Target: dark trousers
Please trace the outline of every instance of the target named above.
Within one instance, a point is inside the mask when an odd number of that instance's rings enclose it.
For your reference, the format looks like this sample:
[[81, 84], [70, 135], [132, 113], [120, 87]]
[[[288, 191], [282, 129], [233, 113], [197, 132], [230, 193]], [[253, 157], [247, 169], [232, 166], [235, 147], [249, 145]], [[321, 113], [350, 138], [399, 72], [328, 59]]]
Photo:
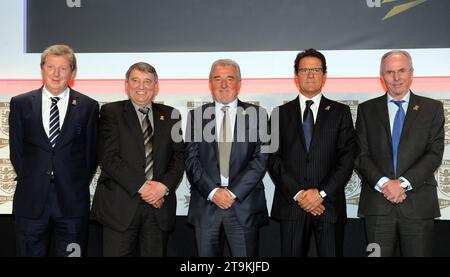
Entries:
[[305, 257], [307, 256], [310, 244], [312, 232], [314, 231], [318, 257], [343, 257], [343, 244], [345, 223], [343, 222], [332, 223], [322, 222], [315, 219], [311, 214], [303, 213], [301, 220], [291, 221], [280, 221], [281, 243], [281, 255], [284, 257]]
[[391, 257], [398, 253], [397, 246], [400, 246], [400, 255], [406, 257], [422, 257], [431, 256], [432, 240], [434, 224], [433, 219], [411, 219], [404, 217], [399, 208], [395, 207], [390, 214], [382, 216], [366, 216], [365, 219], [366, 234], [368, 243], [377, 243], [380, 247], [381, 253], [381, 257]]
[[226, 239], [230, 247], [231, 256], [236, 257], [258, 257], [259, 229], [255, 227], [253, 228], [247, 228], [241, 225], [239, 222], [234, 209], [230, 208], [225, 210], [219, 209], [215, 215], [213, 224], [205, 227], [201, 226], [196, 226], [195, 231], [198, 254], [201, 257], [220, 257], [224, 255], [223, 251], [224, 239]]
[[103, 256], [108, 257], [128, 257], [132, 256], [149, 257], [161, 257], [166, 256], [167, 251], [168, 233], [169, 232], [161, 230], [155, 216], [155, 208], [147, 203], [143, 202], [139, 204], [133, 219], [128, 229], [122, 232], [103, 226]]
[[86, 251], [89, 216], [68, 218], [62, 216], [60, 211], [55, 188], [53, 182], [50, 187], [49, 193], [46, 205], [41, 216], [37, 219], [33, 219], [19, 216], [15, 216], [16, 252], [16, 256], [35, 257], [42, 257], [49, 254], [50, 237], [53, 230], [53, 234], [55, 249], [55, 254], [57, 257], [78, 256], [84, 256]]

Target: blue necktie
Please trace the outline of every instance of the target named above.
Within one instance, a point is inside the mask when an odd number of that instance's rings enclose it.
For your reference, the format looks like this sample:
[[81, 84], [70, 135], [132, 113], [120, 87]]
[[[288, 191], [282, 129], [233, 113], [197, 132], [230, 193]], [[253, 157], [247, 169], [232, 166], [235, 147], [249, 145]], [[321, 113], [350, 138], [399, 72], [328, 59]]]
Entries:
[[398, 109], [396, 113], [393, 126], [392, 137], [393, 157], [394, 171], [396, 178], [397, 176], [397, 163], [398, 149], [402, 130], [404, 122], [405, 117], [405, 113], [403, 108], [402, 105], [405, 101], [401, 100], [391, 100], [391, 102], [397, 105]]
[[51, 103], [49, 125], [49, 139], [52, 146], [53, 147], [55, 147], [56, 141], [57, 138], [60, 132], [59, 111], [57, 104], [60, 99], [59, 97], [51, 97]]
[[306, 102], [305, 100], [306, 107], [303, 114], [303, 128], [305, 140], [305, 143], [307, 151], [309, 151], [313, 130], [314, 125], [313, 114], [311, 108], [311, 106], [314, 102], [311, 100], [307, 100]]

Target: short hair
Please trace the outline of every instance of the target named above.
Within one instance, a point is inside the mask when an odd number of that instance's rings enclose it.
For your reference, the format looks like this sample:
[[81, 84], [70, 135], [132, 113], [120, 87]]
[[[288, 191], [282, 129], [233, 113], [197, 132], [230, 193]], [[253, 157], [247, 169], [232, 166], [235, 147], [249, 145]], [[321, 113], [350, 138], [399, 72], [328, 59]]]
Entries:
[[235, 68], [238, 81], [239, 80], [241, 80], [241, 75], [240, 68], [238, 64], [238, 63], [231, 59], [220, 59], [213, 62], [213, 63], [210, 70], [209, 79], [213, 78], [212, 73], [215, 67], [220, 66], [231, 66]]
[[128, 79], [131, 73], [134, 69], [136, 69], [141, 72], [145, 72], [153, 74], [156, 80], [158, 80], [158, 76], [155, 68], [151, 65], [147, 63], [143, 62], [138, 62], [130, 66], [126, 73], [126, 79]]
[[411, 56], [407, 51], [403, 50], [391, 50], [383, 55], [381, 59], [380, 66], [380, 74], [382, 74], [382, 67], [385, 60], [389, 57], [393, 55], [402, 55], [406, 57], [410, 64], [411, 69], [413, 69], [413, 64]]
[[72, 71], [76, 71], [77, 69], [77, 63], [76, 58], [74, 52], [72, 48], [66, 45], [51, 45], [44, 50], [41, 55], [41, 60], [40, 67], [43, 68], [46, 58], [50, 55], [60, 56], [64, 56], [68, 59]]
[[298, 53], [294, 62], [294, 69], [295, 75], [297, 75], [299, 71], [299, 63], [302, 58], [307, 57], [315, 57], [321, 60], [323, 73], [325, 73], [327, 72], [327, 68], [325, 56], [320, 52], [312, 48], [308, 48], [310, 49], [306, 49], [303, 51]]

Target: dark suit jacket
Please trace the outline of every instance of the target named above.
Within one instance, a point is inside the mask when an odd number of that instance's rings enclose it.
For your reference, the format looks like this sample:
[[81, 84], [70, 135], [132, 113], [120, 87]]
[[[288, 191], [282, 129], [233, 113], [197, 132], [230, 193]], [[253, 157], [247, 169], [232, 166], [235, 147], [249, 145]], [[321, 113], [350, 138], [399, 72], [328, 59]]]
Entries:
[[12, 98], [10, 104], [9, 128], [10, 158], [17, 175], [17, 183], [13, 205], [13, 213], [19, 216], [33, 218], [38, 218], [44, 210], [53, 170], [56, 191], [61, 212], [64, 217], [72, 217], [87, 216], [89, 212], [89, 203], [90, 199], [89, 184], [97, 166], [96, 151], [98, 115], [98, 102], [80, 93], [70, 89], [68, 108], [61, 130], [56, 142], [55, 148], [52, 147], [43, 126], [42, 117], [42, 88]]
[[[416, 95], [411, 92], [410, 101], [406, 115], [399, 145], [397, 165], [398, 176], [402, 176], [410, 182], [413, 189], [407, 192], [407, 197], [405, 201], [398, 205], [404, 216], [411, 218], [432, 218], [440, 216], [437, 194], [437, 183], [433, 173], [441, 164], [444, 148], [444, 119], [443, 104], [438, 101]], [[362, 180], [362, 189], [360, 197], [358, 214], [361, 218], [366, 215], [388, 215], [394, 206], [382, 194], [373, 188], [381, 177], [385, 176], [395, 180], [393, 164], [391, 135], [387, 103], [387, 94], [380, 97], [367, 101], [359, 105], [357, 123], [356, 123], [359, 153], [356, 162], [356, 168]]]
[[[97, 185], [93, 205], [93, 212], [97, 220], [112, 229], [122, 232], [128, 228], [134, 216], [141, 198], [138, 192], [146, 180], [145, 173], [145, 155], [144, 142], [141, 124], [131, 101], [126, 100], [103, 105], [100, 112], [99, 141], [99, 155], [102, 172]], [[156, 216], [161, 230], [169, 230], [174, 228], [176, 212], [176, 198], [175, 191], [182, 177], [184, 170], [183, 142], [181, 135], [180, 116], [178, 111], [169, 106], [153, 103], [152, 107], [153, 115], [153, 180], [163, 183], [170, 190], [161, 209], [155, 209]], [[176, 131], [178, 142], [171, 137], [172, 128], [178, 128]], [[173, 112], [176, 118], [171, 118]]]
[[[236, 195], [236, 200], [232, 207], [235, 211], [239, 221], [244, 227], [258, 227], [267, 222], [268, 218], [267, 206], [262, 179], [266, 173], [268, 154], [260, 152], [263, 144], [258, 136], [258, 132], [264, 123], [267, 127], [267, 122], [262, 122], [258, 118], [253, 121], [249, 119], [250, 110], [261, 112], [267, 120], [267, 115], [264, 109], [238, 100], [238, 107], [230, 159], [229, 184], [228, 189]], [[220, 187], [221, 181], [220, 175], [218, 142], [214, 139], [209, 141], [202, 136], [202, 132], [216, 134], [214, 103], [210, 103], [191, 111], [188, 116], [185, 148], [186, 158], [185, 162], [187, 177], [191, 185], [191, 194], [188, 217], [190, 223], [199, 227], [206, 227], [211, 224], [216, 213], [219, 208], [212, 202], [207, 200], [209, 193], [215, 188]], [[202, 119], [203, 112], [208, 109], [213, 112]], [[237, 130], [245, 122], [245, 131], [241, 133]], [[240, 112], [240, 108], [245, 110], [250, 107], [245, 113]], [[194, 141], [195, 136], [200, 140]], [[252, 141], [252, 137], [257, 139]]]
[[[327, 195], [324, 200], [325, 212], [316, 218], [317, 220], [330, 223], [346, 220], [345, 187], [352, 173], [356, 148], [355, 141], [355, 134], [350, 111], [348, 106], [328, 99], [322, 95], [309, 152], [306, 152], [301, 116], [300, 104], [298, 97], [274, 110], [271, 117], [271, 123], [273, 127], [274, 121], [279, 123], [279, 149], [270, 157], [269, 168], [269, 173], [273, 180], [276, 187], [271, 215], [275, 218], [281, 220], [298, 220], [304, 212], [292, 198], [301, 190], [312, 188], [325, 191]], [[274, 130], [272, 126], [272, 145], [274, 138]]]

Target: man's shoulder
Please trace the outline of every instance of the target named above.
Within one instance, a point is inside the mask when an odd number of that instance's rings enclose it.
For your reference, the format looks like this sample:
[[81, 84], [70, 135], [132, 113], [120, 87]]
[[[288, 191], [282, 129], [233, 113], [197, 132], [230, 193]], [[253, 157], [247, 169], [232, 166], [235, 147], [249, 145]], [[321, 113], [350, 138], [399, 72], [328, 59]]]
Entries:
[[415, 95], [411, 97], [414, 97], [421, 103], [435, 107], [437, 106], [441, 106], [444, 104], [441, 101], [427, 97], [414, 94]]
[[17, 101], [23, 101], [32, 97], [38, 96], [41, 90], [41, 88], [37, 89], [20, 94], [13, 97], [12, 96], [12, 100]]
[[94, 104], [98, 104], [98, 101], [92, 98], [87, 95], [75, 90], [71, 88], [70, 87], [71, 93], [81, 101], [84, 103], [87, 103], [92, 105]]

